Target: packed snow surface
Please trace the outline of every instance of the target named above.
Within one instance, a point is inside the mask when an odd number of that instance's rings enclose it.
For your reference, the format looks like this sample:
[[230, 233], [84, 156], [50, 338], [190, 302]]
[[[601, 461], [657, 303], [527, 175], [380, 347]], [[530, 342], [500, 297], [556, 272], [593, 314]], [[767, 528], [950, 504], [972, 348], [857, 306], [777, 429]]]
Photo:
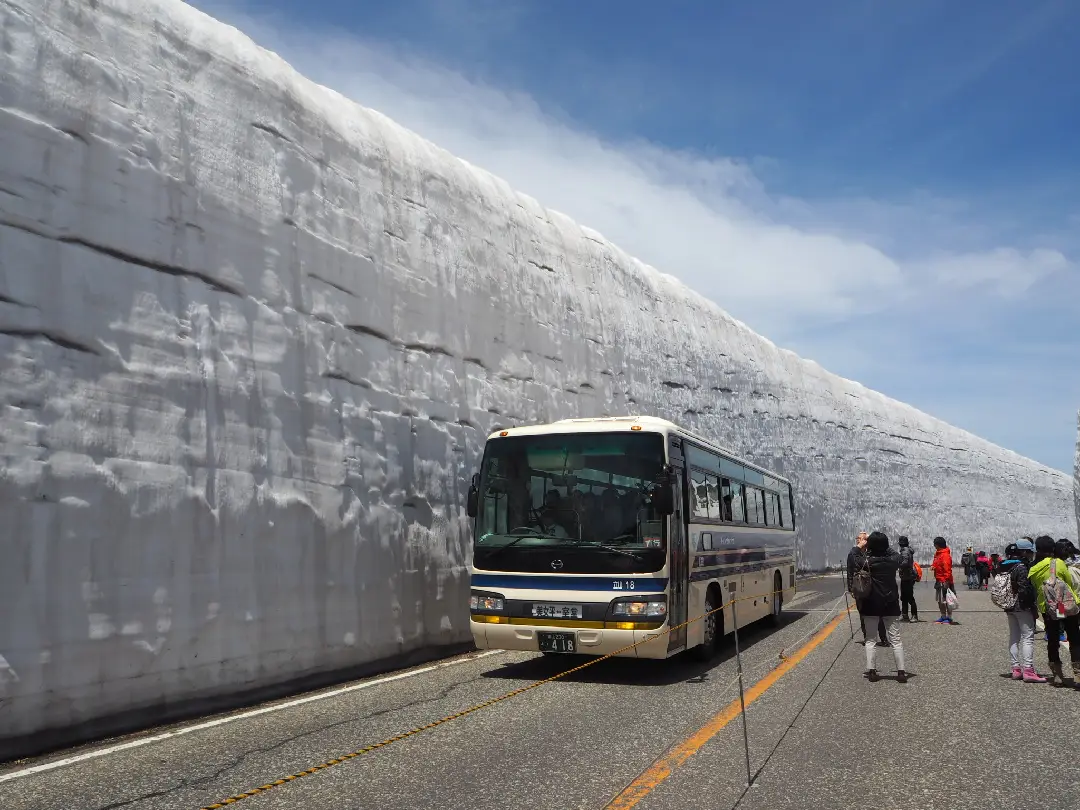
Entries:
[[1071, 479], [783, 351], [673, 279], [631, 258], [607, 241], [388, 120], [306, 80], [234, 30], [172, 0], [3, 0], [0, 107], [0, 737], [19, 737], [115, 714], [233, 692], [469, 638], [466, 614], [470, 545], [464, 495], [487, 432], [493, 427], [577, 416], [647, 413], [681, 422], [794, 479], [802, 566], [837, 564], [861, 528], [908, 534], [924, 557], [934, 535], [986, 546], [1042, 530], [1060, 537], [1072, 523]]

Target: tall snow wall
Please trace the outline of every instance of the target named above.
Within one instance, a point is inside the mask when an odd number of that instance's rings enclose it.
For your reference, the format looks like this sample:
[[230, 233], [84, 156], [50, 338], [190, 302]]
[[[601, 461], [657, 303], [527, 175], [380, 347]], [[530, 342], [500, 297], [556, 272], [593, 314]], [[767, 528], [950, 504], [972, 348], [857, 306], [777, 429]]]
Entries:
[[925, 556], [933, 535], [983, 545], [1042, 531], [1060, 536], [1072, 513], [1070, 479], [781, 350], [677, 282], [628, 256], [600, 237], [389, 121], [310, 82], [233, 30], [176, 1], [160, 0], [7, 0], [0, 7], [4, 43], [0, 92], [0, 672], [0, 755], [28, 749], [28, 739], [71, 739], [206, 701], [468, 640], [466, 604], [470, 547], [464, 492], [490, 428], [573, 416], [648, 413], [680, 421], [794, 478], [803, 568], [840, 563], [858, 528], [907, 533]]

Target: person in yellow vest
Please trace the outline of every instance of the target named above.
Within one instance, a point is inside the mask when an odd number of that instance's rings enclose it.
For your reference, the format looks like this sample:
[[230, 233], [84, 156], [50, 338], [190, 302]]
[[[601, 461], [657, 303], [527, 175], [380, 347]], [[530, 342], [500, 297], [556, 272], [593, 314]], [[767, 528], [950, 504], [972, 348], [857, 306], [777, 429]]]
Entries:
[[[1046, 628], [1049, 665], [1052, 675], [1050, 681], [1053, 686], [1063, 686], [1070, 679], [1074, 687], [1080, 688], [1080, 597], [1074, 589], [1069, 569], [1065, 562], [1057, 557], [1056, 543], [1053, 538], [1044, 535], [1035, 539], [1035, 562], [1027, 573], [1035, 590], [1038, 611], [1042, 616]], [[1060, 657], [1060, 651], [1062, 630], [1068, 638], [1071, 662], [1072, 678], [1066, 679]], [[1048, 602], [1047, 586], [1055, 579], [1057, 584], [1055, 603]]]

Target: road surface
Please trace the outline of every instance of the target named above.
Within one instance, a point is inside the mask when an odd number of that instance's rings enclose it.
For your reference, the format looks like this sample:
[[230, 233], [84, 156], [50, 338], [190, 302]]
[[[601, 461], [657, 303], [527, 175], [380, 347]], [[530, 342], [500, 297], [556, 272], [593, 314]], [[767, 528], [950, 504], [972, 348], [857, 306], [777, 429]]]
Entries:
[[[1066, 765], [1052, 766], [1038, 731], [1048, 718], [1080, 719], [1080, 692], [1020, 684], [1001, 677], [1007, 666], [1003, 642], [1004, 620], [985, 594], [961, 591], [960, 626], [903, 625], [912, 678], [905, 686], [888, 679], [872, 685], [863, 678], [863, 649], [852, 643], [838, 576], [805, 581], [779, 628], [756, 627], [741, 636], [753, 785], [748, 790], [734, 646], [708, 665], [681, 658], [663, 662], [610, 659], [365, 753], [257, 792], [230, 806], [253, 810], [274, 808], [500, 810], [511, 808], [547, 809], [782, 808], [1080, 808], [1080, 782]], [[0, 809], [17, 810], [200, 808], [275, 782], [556, 675], [570, 666], [570, 659], [488, 651], [224, 715], [144, 732], [0, 768]], [[1060, 756], [1077, 762], [1080, 737], [1061, 736]], [[924, 619], [933, 619], [931, 588], [918, 587]], [[891, 671], [891, 651], [881, 649], [879, 670]]]

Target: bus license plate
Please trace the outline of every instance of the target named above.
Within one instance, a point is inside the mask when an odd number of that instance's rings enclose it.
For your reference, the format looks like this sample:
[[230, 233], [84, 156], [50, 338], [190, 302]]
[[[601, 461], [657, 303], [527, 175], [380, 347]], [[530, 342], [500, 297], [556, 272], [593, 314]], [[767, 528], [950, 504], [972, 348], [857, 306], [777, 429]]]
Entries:
[[576, 652], [575, 636], [571, 633], [554, 633], [538, 632], [537, 635], [540, 652], [568, 653], [572, 653]]
[[539, 618], [564, 619], [580, 619], [582, 616], [582, 605], [539, 604], [532, 604], [532, 616]]

